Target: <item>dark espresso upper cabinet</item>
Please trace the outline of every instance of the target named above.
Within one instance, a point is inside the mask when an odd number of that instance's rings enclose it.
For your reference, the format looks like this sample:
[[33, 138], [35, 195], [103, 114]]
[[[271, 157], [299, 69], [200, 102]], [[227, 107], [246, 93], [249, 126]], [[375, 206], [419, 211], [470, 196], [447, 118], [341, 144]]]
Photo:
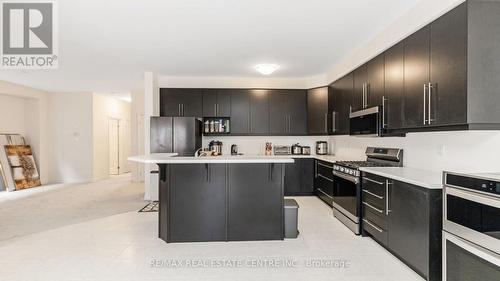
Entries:
[[384, 94], [384, 74], [385, 76], [384, 67], [384, 54], [381, 54], [369, 61], [366, 65], [367, 84], [366, 87], [366, 107], [378, 106], [382, 106], [382, 101]]
[[248, 134], [250, 131], [250, 98], [249, 94], [247, 90], [235, 90], [231, 92], [231, 98], [230, 102], [231, 106], [231, 134]]
[[330, 85], [330, 92], [331, 126], [330, 133], [336, 135], [344, 135], [349, 134], [349, 116], [352, 102], [353, 88], [353, 73], [350, 73], [336, 81]]
[[366, 100], [367, 74], [367, 69], [366, 64], [359, 67], [353, 71], [353, 80], [352, 101], [351, 106], [353, 111], [357, 111], [366, 108]]
[[404, 40], [404, 103], [405, 105], [404, 110], [405, 114], [404, 127], [414, 127], [425, 126], [427, 123], [427, 115], [424, 107], [428, 105], [426, 98], [429, 80], [430, 36], [430, 26], [426, 26]]
[[427, 89], [428, 101], [428, 125], [446, 125], [465, 124], [467, 121], [466, 117], [467, 105], [467, 6], [463, 4], [438, 19], [431, 24], [430, 33], [430, 88]]
[[230, 117], [231, 113], [231, 89], [207, 89], [203, 91], [203, 117]]
[[385, 76], [384, 74], [385, 84], [384, 99], [382, 105], [382, 115], [383, 113], [382, 121], [384, 129], [397, 129], [402, 128], [404, 119], [403, 112], [404, 103], [403, 102], [404, 80], [404, 52], [403, 43], [400, 42], [386, 51], [385, 54]]
[[321, 87], [308, 90], [307, 97], [308, 126], [308, 130], [309, 134], [316, 135], [327, 135], [329, 131], [328, 129], [329, 107], [328, 97], [329, 95], [329, 91], [328, 87]]
[[160, 116], [175, 117], [202, 117], [203, 112], [202, 107], [202, 89], [184, 89], [164, 88], [160, 88]]
[[270, 135], [303, 135], [307, 134], [307, 92], [304, 90], [272, 90], [269, 97], [270, 109]]
[[263, 135], [269, 134], [269, 90], [249, 90], [250, 104], [250, 134]]

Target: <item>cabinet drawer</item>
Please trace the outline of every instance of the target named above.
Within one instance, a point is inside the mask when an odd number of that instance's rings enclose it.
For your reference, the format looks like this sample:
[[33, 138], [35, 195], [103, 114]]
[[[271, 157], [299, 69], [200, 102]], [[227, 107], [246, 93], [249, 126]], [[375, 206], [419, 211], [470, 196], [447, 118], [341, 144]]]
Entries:
[[[363, 189], [362, 199], [363, 205], [362, 207], [371, 209], [376, 212], [381, 213], [378, 211], [382, 211], [382, 213], [385, 213], [386, 203], [385, 199], [378, 199], [378, 198], [366, 193], [366, 190]], [[374, 209], [378, 209], [379, 210], [374, 210]]]
[[331, 191], [331, 195], [333, 195], [333, 182], [332, 180], [322, 176], [323, 175], [318, 175], [314, 182], [315, 187], [320, 188], [326, 191]]
[[388, 218], [383, 212], [382, 214], [369, 208], [366, 208], [364, 205], [363, 210], [363, 219], [365, 219], [369, 220], [373, 224], [383, 230], [387, 230], [388, 220], [387, 222]]
[[363, 219], [363, 229], [372, 235], [373, 239], [377, 240], [379, 242], [384, 245], [387, 245], [388, 236], [386, 231], [382, 229], [377, 226], [372, 222], [366, 219]]
[[327, 162], [317, 161], [316, 164], [316, 173], [318, 177], [329, 178], [327, 179], [333, 180], [333, 166], [332, 164]]
[[363, 190], [367, 190], [364, 192], [363, 196], [371, 193], [372, 197], [380, 199], [385, 199], [386, 187], [386, 179], [384, 178], [369, 174], [363, 174], [362, 181], [362, 186]]
[[387, 226], [387, 222], [382, 216], [376, 215], [370, 211], [364, 208], [362, 223], [364, 231], [365, 231], [372, 235], [372, 237], [383, 245], [387, 245], [388, 239]]

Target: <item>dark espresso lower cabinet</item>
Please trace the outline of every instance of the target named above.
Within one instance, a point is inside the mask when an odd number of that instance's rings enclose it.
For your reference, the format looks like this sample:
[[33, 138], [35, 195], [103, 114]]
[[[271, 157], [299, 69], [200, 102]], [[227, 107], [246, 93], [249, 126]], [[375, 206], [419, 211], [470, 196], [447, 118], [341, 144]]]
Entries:
[[280, 240], [284, 239], [283, 220], [283, 199], [284, 164], [278, 163], [198, 163], [194, 164], [159, 164], [160, 179], [159, 202], [160, 206], [159, 215], [159, 237], [167, 242], [235, 241], [272, 240]]
[[[441, 252], [442, 244], [442, 189], [430, 189], [370, 174], [364, 172], [363, 177], [363, 221], [363, 234], [367, 233], [424, 278], [430, 281], [441, 280], [442, 274], [442, 256]], [[374, 207], [381, 210], [381, 213], [372, 211]]]
[[295, 158], [295, 163], [291, 163], [285, 164], [285, 169], [284, 190], [285, 196], [289, 196], [314, 195], [314, 158]]
[[282, 164], [228, 164], [228, 196], [227, 241], [234, 241], [265, 240], [276, 240], [283, 239], [283, 204], [276, 204], [283, 201], [283, 177], [284, 173]]
[[225, 181], [226, 171], [225, 164], [184, 164], [180, 165], [169, 165], [170, 185], [176, 187], [170, 189], [169, 198], [168, 197], [170, 207], [168, 215], [169, 225], [169, 237], [168, 242], [218, 241], [225, 241], [226, 235], [226, 225], [225, 221], [226, 213], [226, 190]]

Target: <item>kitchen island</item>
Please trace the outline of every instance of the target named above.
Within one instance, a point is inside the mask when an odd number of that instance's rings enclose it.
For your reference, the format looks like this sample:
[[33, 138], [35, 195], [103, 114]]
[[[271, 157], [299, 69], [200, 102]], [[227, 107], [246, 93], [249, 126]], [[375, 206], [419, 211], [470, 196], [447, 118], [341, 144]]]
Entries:
[[284, 236], [284, 186], [285, 164], [295, 162], [291, 157], [255, 156], [181, 157], [172, 157], [165, 155], [152, 154], [146, 156], [132, 157], [128, 160], [145, 163], [154, 163], [159, 165], [159, 237], [167, 242], [238, 241], [271, 240], [282, 240]]

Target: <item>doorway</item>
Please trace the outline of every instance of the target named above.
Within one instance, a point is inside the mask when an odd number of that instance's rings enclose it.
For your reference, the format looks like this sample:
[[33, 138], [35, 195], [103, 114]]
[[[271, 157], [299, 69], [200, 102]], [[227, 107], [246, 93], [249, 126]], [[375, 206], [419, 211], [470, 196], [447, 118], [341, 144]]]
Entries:
[[109, 157], [109, 175], [120, 175], [120, 119], [110, 118], [108, 120], [108, 135]]

